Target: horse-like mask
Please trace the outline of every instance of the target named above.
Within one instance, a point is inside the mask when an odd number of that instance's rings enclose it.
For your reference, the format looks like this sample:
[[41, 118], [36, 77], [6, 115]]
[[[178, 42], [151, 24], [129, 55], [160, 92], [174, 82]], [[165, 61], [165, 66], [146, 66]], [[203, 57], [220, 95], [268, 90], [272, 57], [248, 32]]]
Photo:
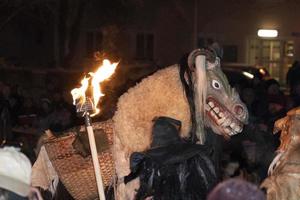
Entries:
[[[190, 107], [195, 109], [191, 109], [192, 119], [194, 114], [195, 128], [196, 134], [201, 143], [204, 143], [205, 139], [205, 135], [202, 127], [210, 127], [216, 133], [224, 136], [227, 138], [241, 132], [243, 128], [243, 124], [247, 123], [248, 117], [248, 112], [246, 106], [242, 103], [236, 90], [230, 86], [225, 74], [221, 71], [220, 60], [215, 54], [213, 50], [199, 49], [192, 52], [189, 56], [187, 60], [188, 67], [185, 71], [184, 76], [181, 80], [185, 86], [187, 97], [189, 99]], [[194, 100], [190, 100], [192, 95]]]

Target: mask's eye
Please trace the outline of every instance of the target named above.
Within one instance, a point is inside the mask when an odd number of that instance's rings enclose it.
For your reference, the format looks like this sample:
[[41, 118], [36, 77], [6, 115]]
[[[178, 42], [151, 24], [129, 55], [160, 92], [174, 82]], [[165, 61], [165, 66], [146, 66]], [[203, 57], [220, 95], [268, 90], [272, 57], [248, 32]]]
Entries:
[[217, 80], [213, 80], [212, 83], [213, 88], [218, 89], [222, 88], [221, 87], [221, 85]]

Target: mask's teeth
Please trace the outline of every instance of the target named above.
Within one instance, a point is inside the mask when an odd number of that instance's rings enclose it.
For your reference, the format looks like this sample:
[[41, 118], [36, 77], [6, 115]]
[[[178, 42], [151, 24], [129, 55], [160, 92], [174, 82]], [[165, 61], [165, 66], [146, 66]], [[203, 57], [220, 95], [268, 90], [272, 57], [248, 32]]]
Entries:
[[224, 118], [225, 116], [223, 112], [220, 112], [219, 115], [220, 118]]
[[218, 119], [217, 122], [218, 125], [222, 125], [226, 119], [225, 117]]
[[230, 118], [226, 118], [223, 124], [221, 125], [224, 127], [226, 127], [230, 125], [231, 123], [231, 119]]
[[210, 107], [208, 104], [205, 104], [204, 107], [206, 111], [210, 111], [211, 108]]
[[220, 111], [219, 107], [215, 107], [213, 110], [218, 114]]
[[214, 108], [215, 105], [214, 104], [211, 100], [209, 103], [208, 101], [208, 105], [212, 108]]
[[211, 109], [210, 114], [215, 120], [218, 120], [218, 117], [216, 113], [212, 110]]
[[236, 125], [233, 121], [230, 125], [231, 128], [234, 129]]
[[232, 130], [229, 135], [232, 136], [238, 134], [236, 132]]
[[225, 128], [224, 130], [226, 134], [230, 134], [231, 132], [232, 131], [228, 128]]

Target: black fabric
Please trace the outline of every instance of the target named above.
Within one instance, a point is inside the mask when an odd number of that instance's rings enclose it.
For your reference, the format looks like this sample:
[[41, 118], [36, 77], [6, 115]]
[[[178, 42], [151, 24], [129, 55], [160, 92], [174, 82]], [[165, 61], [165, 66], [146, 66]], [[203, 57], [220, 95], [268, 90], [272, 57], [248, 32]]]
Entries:
[[[215, 184], [217, 180], [217, 178], [213, 164], [210, 158], [211, 152], [207, 146], [194, 144], [183, 140], [179, 137], [179, 130], [170, 118], [158, 118], [153, 127], [161, 126], [157, 129], [153, 128], [153, 142], [156, 144], [165, 144], [161, 146], [157, 146], [152, 144], [152, 148], [144, 152], [134, 152], [130, 158], [130, 166], [131, 172], [128, 176], [124, 177], [125, 184], [138, 177], [140, 178], [140, 187], [137, 192], [136, 196], [136, 200], [141, 200], [147, 197], [152, 196], [154, 200], [198, 200], [205, 199], [208, 192]], [[163, 127], [168, 128], [165, 133]], [[158, 142], [161, 138], [165, 142]], [[164, 137], [159, 137], [161, 133]], [[166, 139], [168, 135], [170, 140]]]
[[218, 180], [221, 176], [221, 164], [220, 162], [222, 158], [223, 154], [223, 145], [224, 141], [225, 141], [223, 136], [216, 134], [210, 129], [206, 129], [205, 131], [206, 135], [206, 139], [205, 144], [207, 147], [211, 148], [211, 152], [212, 152], [210, 157], [214, 165]]
[[160, 147], [160, 146], [164, 146], [175, 143], [180, 141], [181, 139], [178, 133], [181, 127], [181, 122], [177, 120], [167, 117], [158, 117], [160, 118], [155, 118], [153, 121], [155, 122], [153, 126], [153, 132], [152, 130], [153, 136], [153, 140], [151, 144], [151, 148]]

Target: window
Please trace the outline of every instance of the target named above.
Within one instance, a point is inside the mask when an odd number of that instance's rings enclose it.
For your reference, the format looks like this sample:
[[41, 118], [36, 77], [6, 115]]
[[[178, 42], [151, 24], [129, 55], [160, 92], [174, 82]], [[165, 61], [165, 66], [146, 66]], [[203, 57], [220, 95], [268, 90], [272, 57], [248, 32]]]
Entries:
[[90, 31], [86, 33], [86, 56], [89, 57], [93, 57], [93, 54], [98, 51], [100, 51], [102, 50], [103, 36], [102, 32], [98, 31]]
[[136, 36], [136, 59], [139, 60], [153, 60], [154, 42], [154, 36], [153, 34], [139, 33]]
[[290, 40], [278, 39], [274, 39], [248, 38], [248, 47], [247, 54], [248, 52], [247, 62], [250, 64], [261, 66], [267, 69], [270, 73], [271, 77], [277, 79], [281, 84], [285, 84], [286, 74], [294, 59], [294, 41]]

